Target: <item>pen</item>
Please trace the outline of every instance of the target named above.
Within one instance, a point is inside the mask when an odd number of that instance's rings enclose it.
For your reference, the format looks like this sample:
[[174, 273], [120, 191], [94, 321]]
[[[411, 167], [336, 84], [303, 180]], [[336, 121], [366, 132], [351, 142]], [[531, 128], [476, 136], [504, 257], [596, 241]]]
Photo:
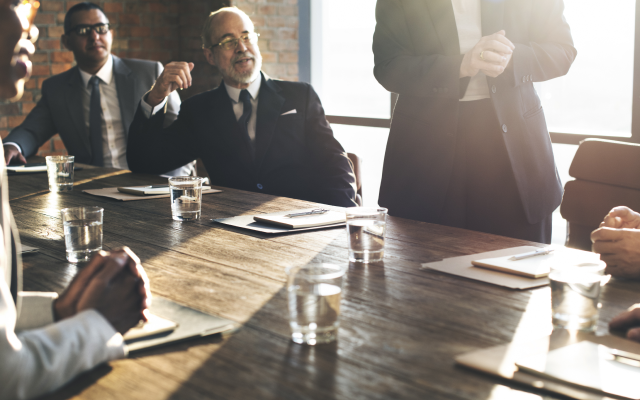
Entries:
[[555, 250], [552, 248], [543, 248], [545, 249], [541, 249], [534, 251], [530, 252], [512, 256], [509, 260], [513, 261], [520, 260], [540, 255], [545, 255], [549, 254]]
[[621, 362], [625, 364], [634, 366], [639, 368], [640, 364], [640, 355], [620, 350], [614, 349], [610, 349], [610, 353], [613, 357], [615, 361]]
[[328, 209], [316, 209], [306, 212], [297, 213], [289, 214], [285, 215], [286, 217], [293, 218], [302, 216], [323, 214], [329, 211]]
[[148, 186], [145, 188], [153, 188], [151, 189], [160, 188], [169, 188], [169, 186], [167, 185], [163, 185], [157, 186], [151, 185], [153, 186]]

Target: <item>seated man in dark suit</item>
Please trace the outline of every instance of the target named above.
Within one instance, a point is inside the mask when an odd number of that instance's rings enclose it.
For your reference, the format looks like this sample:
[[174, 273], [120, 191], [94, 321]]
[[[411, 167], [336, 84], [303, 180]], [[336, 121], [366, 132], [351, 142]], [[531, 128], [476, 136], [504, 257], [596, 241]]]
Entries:
[[212, 13], [205, 24], [202, 37], [204, 53], [209, 63], [219, 68], [225, 81], [216, 89], [195, 96], [182, 103], [178, 119], [167, 128], [161, 129], [165, 118], [164, 103], [169, 95], [178, 88], [188, 88], [191, 84], [191, 63], [169, 63], [151, 90], [143, 99], [130, 128], [127, 159], [130, 170], [137, 172], [157, 173], [178, 166], [195, 158], [201, 158], [213, 184], [217, 185], [341, 206], [355, 206], [355, 178], [352, 167], [343, 149], [334, 137], [317, 95], [311, 86], [304, 83], [273, 80], [260, 72], [262, 60], [252, 22], [246, 14], [233, 6]]
[[[5, 163], [26, 163], [25, 157], [34, 155], [40, 146], [58, 132], [70, 155], [75, 155], [75, 161], [92, 165], [127, 169], [126, 154], [127, 134], [139, 100], [163, 70], [161, 63], [141, 60], [121, 59], [111, 54], [112, 35], [107, 17], [99, 6], [86, 2], [73, 5], [66, 14], [64, 24], [65, 33], [61, 38], [63, 45], [74, 53], [77, 66], [65, 72], [47, 79], [42, 86], [42, 98], [20, 126], [14, 129], [4, 140]], [[176, 93], [169, 97], [167, 123], [174, 120], [179, 109], [180, 99]], [[190, 175], [192, 166], [185, 166], [175, 171], [164, 170], [157, 172], [171, 175]]]

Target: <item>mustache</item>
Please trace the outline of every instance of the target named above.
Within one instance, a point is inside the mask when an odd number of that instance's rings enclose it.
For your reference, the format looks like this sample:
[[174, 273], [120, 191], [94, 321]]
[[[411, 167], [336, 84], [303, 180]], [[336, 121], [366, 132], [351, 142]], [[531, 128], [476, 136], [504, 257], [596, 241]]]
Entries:
[[246, 52], [244, 53], [238, 54], [233, 57], [232, 59], [232, 63], [234, 64], [241, 59], [246, 58], [248, 58], [255, 61], [255, 56], [252, 54], [248, 52]]

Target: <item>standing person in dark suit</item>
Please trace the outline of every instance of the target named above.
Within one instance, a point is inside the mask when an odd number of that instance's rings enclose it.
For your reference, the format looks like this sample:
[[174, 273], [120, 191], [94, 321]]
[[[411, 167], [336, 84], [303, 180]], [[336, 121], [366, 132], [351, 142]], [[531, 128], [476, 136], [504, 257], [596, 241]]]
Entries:
[[[5, 140], [4, 147], [6, 164], [12, 162], [26, 163], [25, 157], [35, 154], [40, 146], [58, 132], [70, 155], [74, 155], [76, 162], [108, 167], [127, 169], [126, 148], [128, 130], [140, 99], [163, 70], [162, 65], [157, 62], [119, 58], [111, 54], [112, 36], [110, 24], [102, 9], [95, 4], [86, 2], [73, 5], [66, 14], [64, 24], [65, 33], [61, 39], [64, 47], [73, 52], [78, 66], [48, 79], [43, 83], [41, 99], [22, 124], [13, 130]], [[167, 123], [175, 120], [181, 101], [176, 93], [169, 97]], [[189, 165], [170, 172], [160, 171], [169, 175], [189, 175], [193, 168]]]
[[[4, 164], [0, 164], [0, 399], [28, 399], [47, 393], [61, 386], [79, 374], [101, 363], [126, 356], [127, 351], [121, 335], [143, 318], [149, 294], [149, 285], [139, 260], [130, 250], [125, 249], [109, 253], [101, 251], [78, 273], [64, 293], [22, 292], [22, 270], [19, 235], [13, 219], [8, 200], [8, 182]], [[38, 31], [32, 24], [39, 4], [37, 0], [0, 0], [0, 99], [19, 99], [31, 68], [29, 57], [33, 53]]]
[[561, 203], [562, 189], [557, 173], [544, 114], [533, 84], [566, 74], [576, 55], [569, 27], [563, 18], [563, 0], [378, 0], [376, 12], [377, 23], [373, 43], [376, 79], [388, 90], [399, 94], [393, 117], [385, 158], [379, 203], [388, 208], [391, 215], [547, 243], [551, 241], [551, 213]]
[[334, 137], [317, 95], [309, 84], [274, 80], [260, 72], [262, 58], [258, 46], [258, 36], [249, 17], [235, 7], [228, 7], [211, 14], [204, 26], [202, 36], [204, 53], [209, 63], [219, 68], [224, 81], [218, 88], [193, 97], [182, 103], [179, 116], [171, 126], [163, 130], [165, 97], [177, 89], [191, 86], [191, 63], [170, 63], [141, 103], [130, 129], [127, 158], [131, 171], [157, 173], [195, 158], [201, 158], [211, 179], [211, 184], [341, 206], [355, 206], [355, 178], [352, 167], [343, 149]]

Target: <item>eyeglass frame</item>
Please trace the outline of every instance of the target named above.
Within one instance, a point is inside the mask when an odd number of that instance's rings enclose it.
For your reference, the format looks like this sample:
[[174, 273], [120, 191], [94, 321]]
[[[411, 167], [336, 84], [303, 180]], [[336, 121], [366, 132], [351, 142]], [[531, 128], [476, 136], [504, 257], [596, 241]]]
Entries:
[[[256, 32], [251, 32], [237, 38], [230, 39], [211, 45], [208, 49], [213, 52], [213, 48], [217, 46], [221, 46], [224, 50], [227, 43], [231, 43], [235, 41], [235, 45], [225, 50], [231, 50], [236, 48], [241, 40], [246, 37], [248, 39], [248, 42], [243, 41], [243, 43], [247, 43], [253, 44], [257, 43], [260, 34]], [[252, 35], [255, 39], [251, 40]]]
[[[85, 24], [81, 24], [77, 25], [65, 32], [66, 35], [69, 35], [70, 33], [74, 33], [78, 36], [82, 36], [84, 37], [89, 36], [90, 32], [93, 31], [100, 35], [108, 33], [111, 29], [111, 23], [98, 23], [91, 25]], [[89, 28], [86, 34], [82, 34], [78, 33], [78, 29], [83, 29], [85, 28]], [[107, 31], [103, 33], [98, 32], [98, 28], [102, 27], [106, 25]]]

